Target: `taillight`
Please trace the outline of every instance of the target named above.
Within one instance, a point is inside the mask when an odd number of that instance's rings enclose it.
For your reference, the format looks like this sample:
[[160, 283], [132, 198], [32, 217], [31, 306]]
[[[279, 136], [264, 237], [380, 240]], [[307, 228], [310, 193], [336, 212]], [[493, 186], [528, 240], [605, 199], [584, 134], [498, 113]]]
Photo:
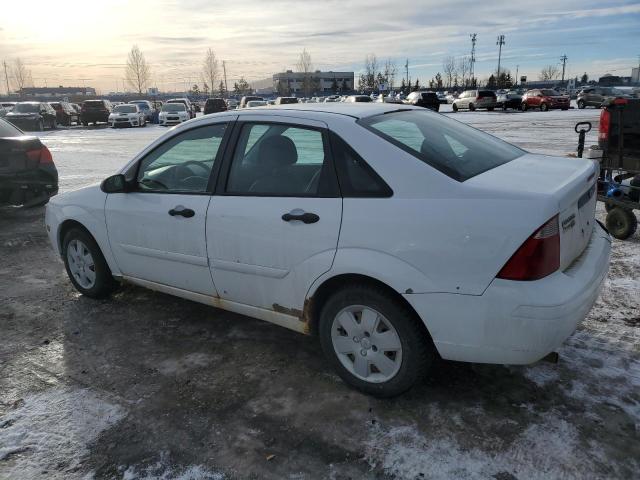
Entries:
[[548, 221], [526, 240], [522, 245], [512, 256], [499, 272], [497, 278], [510, 280], [527, 281], [540, 279], [558, 270], [560, 263], [560, 241], [558, 221], [557, 215]]
[[606, 109], [602, 109], [601, 112], [599, 124], [599, 132], [598, 139], [604, 141], [608, 140], [609, 136], [611, 119], [611, 113]]
[[53, 159], [51, 153], [47, 147], [43, 146], [42, 148], [34, 150], [30, 150], [26, 152], [27, 157], [32, 161], [37, 162], [40, 164], [53, 164]]

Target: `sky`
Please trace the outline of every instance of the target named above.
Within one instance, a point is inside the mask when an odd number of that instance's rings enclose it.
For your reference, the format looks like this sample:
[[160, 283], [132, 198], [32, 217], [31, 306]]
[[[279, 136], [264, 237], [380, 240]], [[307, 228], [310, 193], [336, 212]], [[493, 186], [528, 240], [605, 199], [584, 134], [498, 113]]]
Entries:
[[[640, 1], [548, 0], [470, 1], [392, 0], [244, 0], [240, 2], [222, 2], [214, 0], [33, 0], [15, 1], [1, 0], [0, 5], [0, 59], [10, 65], [19, 56], [31, 71], [35, 86], [92, 86], [104, 93], [123, 90], [127, 54], [134, 44], [139, 46], [151, 66], [154, 84], [162, 90], [178, 90], [201, 81], [202, 64], [207, 48], [212, 48], [219, 59], [225, 60], [229, 85], [243, 75], [249, 82], [271, 77], [273, 73], [294, 68], [299, 53], [306, 47], [316, 69], [362, 72], [365, 54], [375, 53], [380, 62], [390, 59], [396, 63], [400, 75], [404, 76], [404, 61], [409, 60], [409, 77], [424, 84], [440, 70], [445, 56], [462, 57], [471, 53], [470, 33], [477, 33], [475, 74], [482, 79], [496, 70], [498, 59], [497, 34], [505, 35], [501, 67], [534, 80], [545, 65], [559, 64], [561, 55], [567, 54], [567, 77], [579, 76], [586, 71], [592, 79], [607, 73], [629, 76], [640, 61]], [[0, 92], [4, 93], [4, 74], [0, 69]]]

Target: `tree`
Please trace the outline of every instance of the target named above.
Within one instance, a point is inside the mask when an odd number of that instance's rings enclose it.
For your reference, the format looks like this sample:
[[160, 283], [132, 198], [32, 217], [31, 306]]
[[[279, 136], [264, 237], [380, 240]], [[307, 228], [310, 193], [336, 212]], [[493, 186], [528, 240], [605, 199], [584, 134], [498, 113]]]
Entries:
[[494, 74], [492, 74], [488, 79], [486, 83], [486, 87], [489, 88], [495, 88], [496, 86], [496, 78]]
[[280, 79], [277, 84], [276, 86], [276, 90], [279, 96], [290, 96], [291, 92], [291, 90], [289, 84], [281, 79]]
[[581, 76], [580, 83], [583, 84], [587, 84], [589, 79], [589, 78], [586, 72]]
[[216, 85], [219, 72], [219, 64], [215, 54], [211, 48], [208, 48], [203, 62], [202, 69], [202, 75], [203, 81], [207, 84], [211, 86], [212, 93], [215, 85]]
[[395, 62], [389, 59], [384, 63], [383, 77], [386, 83], [388, 83], [388, 90], [390, 91], [394, 90], [395, 79], [397, 68]]
[[251, 88], [247, 81], [243, 78], [245, 77], [240, 77], [239, 81], [234, 83], [234, 94], [237, 95], [243, 95], [250, 94], [251, 92]]
[[315, 83], [313, 77], [313, 65], [310, 54], [304, 48], [299, 56], [296, 64], [296, 68], [297, 72], [303, 73], [302, 84], [302, 90], [305, 97], [309, 97], [315, 89]]
[[560, 73], [560, 68], [556, 65], [546, 65], [541, 71], [539, 75], [539, 80], [553, 80], [557, 79]]
[[194, 84], [191, 89], [190, 92], [192, 95], [198, 95], [200, 94], [200, 90], [198, 85], [196, 84]]
[[342, 93], [346, 93], [349, 89], [347, 83], [345, 79], [343, 79], [340, 89], [341, 94]]
[[132, 89], [141, 95], [146, 89], [151, 77], [150, 68], [143, 54], [136, 44], [134, 45], [129, 53], [126, 68], [126, 78], [127, 82]]
[[413, 91], [418, 91], [420, 89], [420, 85], [418, 77], [417, 79], [416, 77], [416, 81], [414, 86], [412, 90]]
[[207, 96], [209, 95], [209, 91], [210, 91], [209, 85], [205, 82], [203, 84], [203, 93]]
[[405, 92], [406, 88], [405, 79], [403, 78], [401, 83], [400, 90], [403, 93], [407, 93]]
[[366, 84], [366, 80], [364, 74], [360, 74], [358, 80], [358, 91], [361, 93], [365, 91], [366, 91], [367, 86]]
[[461, 83], [464, 88], [471, 82], [470, 76], [471, 70], [471, 61], [469, 57], [464, 56], [459, 59], [457, 69], [460, 75], [461, 79]]
[[224, 98], [228, 95], [227, 94], [225, 86], [223, 81], [222, 80], [219, 82], [218, 93], [219, 97]]
[[27, 87], [33, 84], [31, 72], [19, 57], [14, 60], [13, 71], [13, 76], [15, 80], [16, 89], [19, 94], [23, 93], [22, 92], [23, 88]]
[[336, 78], [334, 78], [332, 84], [331, 88], [332, 92], [332, 93], [336, 94], [338, 92], [339, 88]]
[[364, 67], [365, 72], [364, 76], [365, 86], [367, 90], [373, 91], [376, 89], [377, 85], [378, 63], [376, 55], [372, 53], [365, 56]]
[[447, 83], [447, 87], [451, 88], [452, 84], [453, 78], [456, 73], [456, 60], [454, 56], [448, 56], [443, 59], [443, 69]]
[[443, 88], [443, 83], [441, 75], [439, 71], [434, 78], [435, 78], [435, 80], [436, 88], [440, 89]]

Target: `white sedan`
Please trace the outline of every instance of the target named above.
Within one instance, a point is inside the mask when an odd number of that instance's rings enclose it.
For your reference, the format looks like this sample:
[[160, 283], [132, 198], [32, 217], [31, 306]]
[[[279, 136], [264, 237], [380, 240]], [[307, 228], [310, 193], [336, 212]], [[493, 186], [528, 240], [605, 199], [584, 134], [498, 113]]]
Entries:
[[108, 125], [113, 128], [126, 126], [131, 127], [142, 127], [146, 126], [146, 120], [144, 112], [143, 113], [137, 104], [121, 104], [114, 107], [108, 118]]
[[149, 145], [116, 174], [97, 185], [53, 197], [46, 209], [46, 226], [52, 245], [60, 255], [75, 289], [90, 297], [104, 297], [114, 289], [115, 280], [125, 281], [318, 336], [329, 362], [346, 382], [369, 394], [391, 397], [408, 389], [429, 372], [438, 356], [451, 360], [505, 364], [527, 364], [545, 357], [571, 335], [595, 302], [608, 269], [611, 239], [595, 218], [597, 165], [590, 160], [534, 155], [442, 115], [405, 105], [328, 103], [315, 106], [297, 105], [217, 113], [186, 122]]
[[190, 119], [190, 115], [185, 104], [181, 103], [165, 103], [162, 107], [159, 116], [159, 124], [162, 126], [176, 125], [180, 123], [185, 122]]

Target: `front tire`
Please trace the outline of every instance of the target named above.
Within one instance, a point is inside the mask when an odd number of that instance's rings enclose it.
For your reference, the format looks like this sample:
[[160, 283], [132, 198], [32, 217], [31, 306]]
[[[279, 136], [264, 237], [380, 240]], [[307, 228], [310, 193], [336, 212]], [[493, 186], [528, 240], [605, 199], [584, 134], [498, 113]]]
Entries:
[[112, 274], [95, 240], [85, 230], [74, 228], [65, 234], [62, 247], [63, 259], [68, 276], [76, 289], [82, 294], [92, 298], [102, 298], [109, 295], [113, 291], [115, 284]]
[[578, 108], [580, 109], [584, 109], [586, 106], [585, 102], [583, 100], [579, 100], [577, 103]]
[[549, 110], [549, 106], [545, 103], [542, 103], [540, 106], [540, 110], [544, 112], [548, 111]]
[[458, 112], [458, 108], [457, 104], [454, 103], [452, 106], [453, 113], [454, 112]]
[[424, 377], [437, 357], [435, 349], [423, 326], [410, 309], [382, 288], [365, 285], [352, 285], [337, 291], [325, 303], [320, 314], [319, 327], [320, 342], [325, 356], [343, 380], [348, 384], [364, 393], [378, 397], [390, 397], [398, 395], [408, 390]]
[[474, 104], [470, 103], [468, 108], [469, 108], [470, 111], [475, 111], [476, 108]]

